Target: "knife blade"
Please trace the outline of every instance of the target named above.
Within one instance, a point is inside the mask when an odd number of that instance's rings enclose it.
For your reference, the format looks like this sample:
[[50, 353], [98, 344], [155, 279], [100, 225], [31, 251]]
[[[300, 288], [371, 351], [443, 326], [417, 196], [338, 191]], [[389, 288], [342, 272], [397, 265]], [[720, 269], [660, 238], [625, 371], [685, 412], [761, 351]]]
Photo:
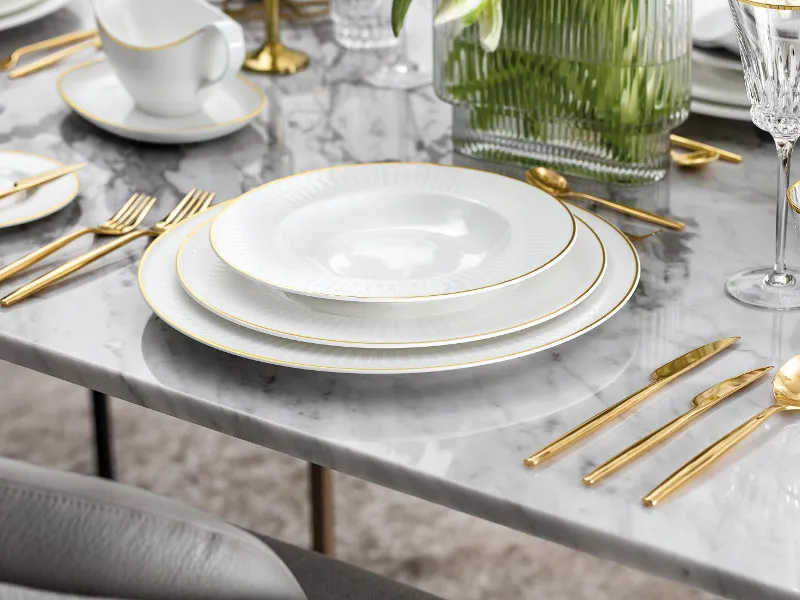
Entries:
[[87, 162], [83, 162], [61, 167], [35, 175], [20, 179], [10, 188], [0, 192], [0, 200], [14, 194], [49, 182], [74, 172], [86, 166]]
[[771, 371], [774, 367], [770, 366], [750, 371], [724, 381], [711, 387], [697, 395], [692, 401], [693, 407], [689, 410], [660, 428], [641, 439], [601, 465], [582, 479], [586, 485], [592, 485], [611, 475], [624, 466], [635, 460], [651, 449], [665, 440], [711, 408], [759, 379]]
[[635, 406], [668, 383], [726, 349], [740, 339], [739, 337], [729, 337], [710, 343], [695, 349], [661, 366], [651, 374], [651, 382], [645, 387], [589, 419], [550, 444], [526, 458], [522, 463], [527, 467], [535, 467], [601, 427], [618, 416]]

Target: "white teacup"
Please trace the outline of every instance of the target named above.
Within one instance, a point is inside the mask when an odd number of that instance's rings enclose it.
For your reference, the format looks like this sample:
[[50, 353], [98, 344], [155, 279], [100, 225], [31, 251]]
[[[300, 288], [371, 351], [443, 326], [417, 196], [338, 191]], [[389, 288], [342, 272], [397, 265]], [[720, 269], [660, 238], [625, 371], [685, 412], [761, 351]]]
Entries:
[[184, 116], [198, 112], [209, 93], [226, 79], [240, 71], [245, 55], [244, 35], [241, 26], [221, 11], [202, 0], [92, 0], [100, 34], [107, 57], [119, 79], [141, 110], [156, 115], [170, 117]]

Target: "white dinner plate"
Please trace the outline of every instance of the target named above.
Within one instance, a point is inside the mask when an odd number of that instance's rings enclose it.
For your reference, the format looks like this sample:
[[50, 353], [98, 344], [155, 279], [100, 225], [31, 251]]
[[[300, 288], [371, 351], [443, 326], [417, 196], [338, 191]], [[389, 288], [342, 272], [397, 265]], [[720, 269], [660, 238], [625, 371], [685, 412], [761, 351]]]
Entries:
[[168, 144], [196, 143], [222, 137], [243, 128], [262, 111], [266, 103], [264, 91], [242, 75], [227, 80], [210, 94], [199, 113], [183, 117], [160, 117], [143, 112], [137, 109], [132, 98], [120, 83], [106, 59], [102, 58], [70, 67], [60, 74], [57, 85], [60, 96], [77, 114], [102, 129], [124, 138], [151, 143]]
[[[577, 241], [566, 257], [553, 268], [517, 286], [440, 303], [446, 307], [457, 304], [444, 314], [415, 318], [395, 318], [390, 315], [379, 318], [359, 318], [321, 312], [307, 305], [305, 297], [267, 288], [235, 272], [215, 255], [209, 241], [210, 219], [198, 227], [184, 242], [177, 261], [178, 276], [185, 290], [202, 305], [216, 314], [246, 327], [288, 339], [345, 347], [403, 348], [437, 346], [486, 339], [520, 330], [546, 321], [573, 308], [588, 297], [599, 284], [606, 267], [605, 250], [595, 232], [579, 218]], [[459, 303], [474, 298], [481, 301], [476, 307], [461, 309]]]
[[210, 238], [216, 254], [234, 269], [255, 280], [286, 291], [314, 297], [367, 302], [421, 302], [470, 295], [518, 283], [556, 264], [569, 250], [577, 237], [575, 220], [566, 206], [545, 192], [518, 180], [480, 170], [431, 164], [383, 163], [336, 167], [298, 174], [271, 182], [242, 195], [213, 222]]
[[60, 9], [72, 0], [43, 0], [26, 8], [0, 18], [0, 31], [4, 31], [16, 27], [29, 23], [47, 16]]
[[0, 18], [10, 15], [31, 7], [43, 1], [44, 0], [0, 0]]
[[400, 349], [375, 349], [343, 348], [301, 342], [280, 338], [242, 327], [211, 313], [196, 302], [183, 290], [175, 268], [179, 250], [188, 235], [209, 216], [214, 216], [224, 209], [222, 205], [189, 220], [156, 239], [142, 257], [139, 270], [139, 285], [144, 298], [156, 315], [175, 329], [196, 340], [225, 352], [262, 362], [312, 370], [371, 374], [445, 371], [500, 362], [528, 355], [551, 348], [588, 332], [608, 319], [624, 306], [636, 288], [640, 270], [637, 253], [628, 239], [608, 222], [585, 210], [578, 208], [572, 209], [593, 228], [605, 247], [608, 258], [607, 270], [599, 287], [591, 296], [574, 309], [541, 325], [488, 340], [430, 348]]
[[[80, 183], [76, 172], [23, 192], [0, 199], [0, 229], [34, 221], [49, 215], [67, 206], [77, 195]], [[48, 157], [24, 152], [0, 150], [0, 190], [10, 189], [17, 180], [53, 170], [66, 165]]]
[[728, 57], [727, 52], [723, 54], [694, 49], [693, 53], [692, 76], [692, 98], [712, 103], [749, 108], [750, 102], [746, 92], [743, 72], [741, 62], [737, 57]]
[[691, 105], [691, 113], [731, 120], [750, 122], [751, 117], [749, 108], [721, 104], [695, 99], [693, 99]]

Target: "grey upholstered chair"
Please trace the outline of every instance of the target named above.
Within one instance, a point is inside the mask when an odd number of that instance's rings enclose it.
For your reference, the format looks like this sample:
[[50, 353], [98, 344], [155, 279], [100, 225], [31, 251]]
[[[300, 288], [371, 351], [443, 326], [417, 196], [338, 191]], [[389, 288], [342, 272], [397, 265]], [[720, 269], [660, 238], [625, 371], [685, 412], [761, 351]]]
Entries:
[[74, 600], [92, 598], [119, 600], [435, 600], [432, 596], [326, 557], [267, 538], [259, 538], [203, 512], [142, 490], [100, 479], [46, 469], [0, 458], [0, 600]]

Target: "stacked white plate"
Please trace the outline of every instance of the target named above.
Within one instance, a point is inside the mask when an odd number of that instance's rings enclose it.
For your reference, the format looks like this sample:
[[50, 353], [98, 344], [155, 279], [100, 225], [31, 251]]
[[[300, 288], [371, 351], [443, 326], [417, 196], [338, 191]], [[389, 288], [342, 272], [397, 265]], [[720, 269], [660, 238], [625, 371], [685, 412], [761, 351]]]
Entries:
[[155, 240], [140, 262], [140, 290], [155, 313], [177, 330], [212, 347], [258, 361], [314, 370], [367, 373], [405, 373], [449, 370], [499, 362], [545, 350], [586, 333], [615, 314], [633, 294], [639, 279], [639, 258], [626, 237], [606, 221], [585, 210], [571, 207], [520, 181], [477, 170], [425, 164], [384, 163], [323, 169], [273, 181], [193, 218]]
[[71, 1], [69, 0], [0, 0], [0, 31], [4, 31], [10, 29], [35, 21], [51, 14], [60, 9]]

